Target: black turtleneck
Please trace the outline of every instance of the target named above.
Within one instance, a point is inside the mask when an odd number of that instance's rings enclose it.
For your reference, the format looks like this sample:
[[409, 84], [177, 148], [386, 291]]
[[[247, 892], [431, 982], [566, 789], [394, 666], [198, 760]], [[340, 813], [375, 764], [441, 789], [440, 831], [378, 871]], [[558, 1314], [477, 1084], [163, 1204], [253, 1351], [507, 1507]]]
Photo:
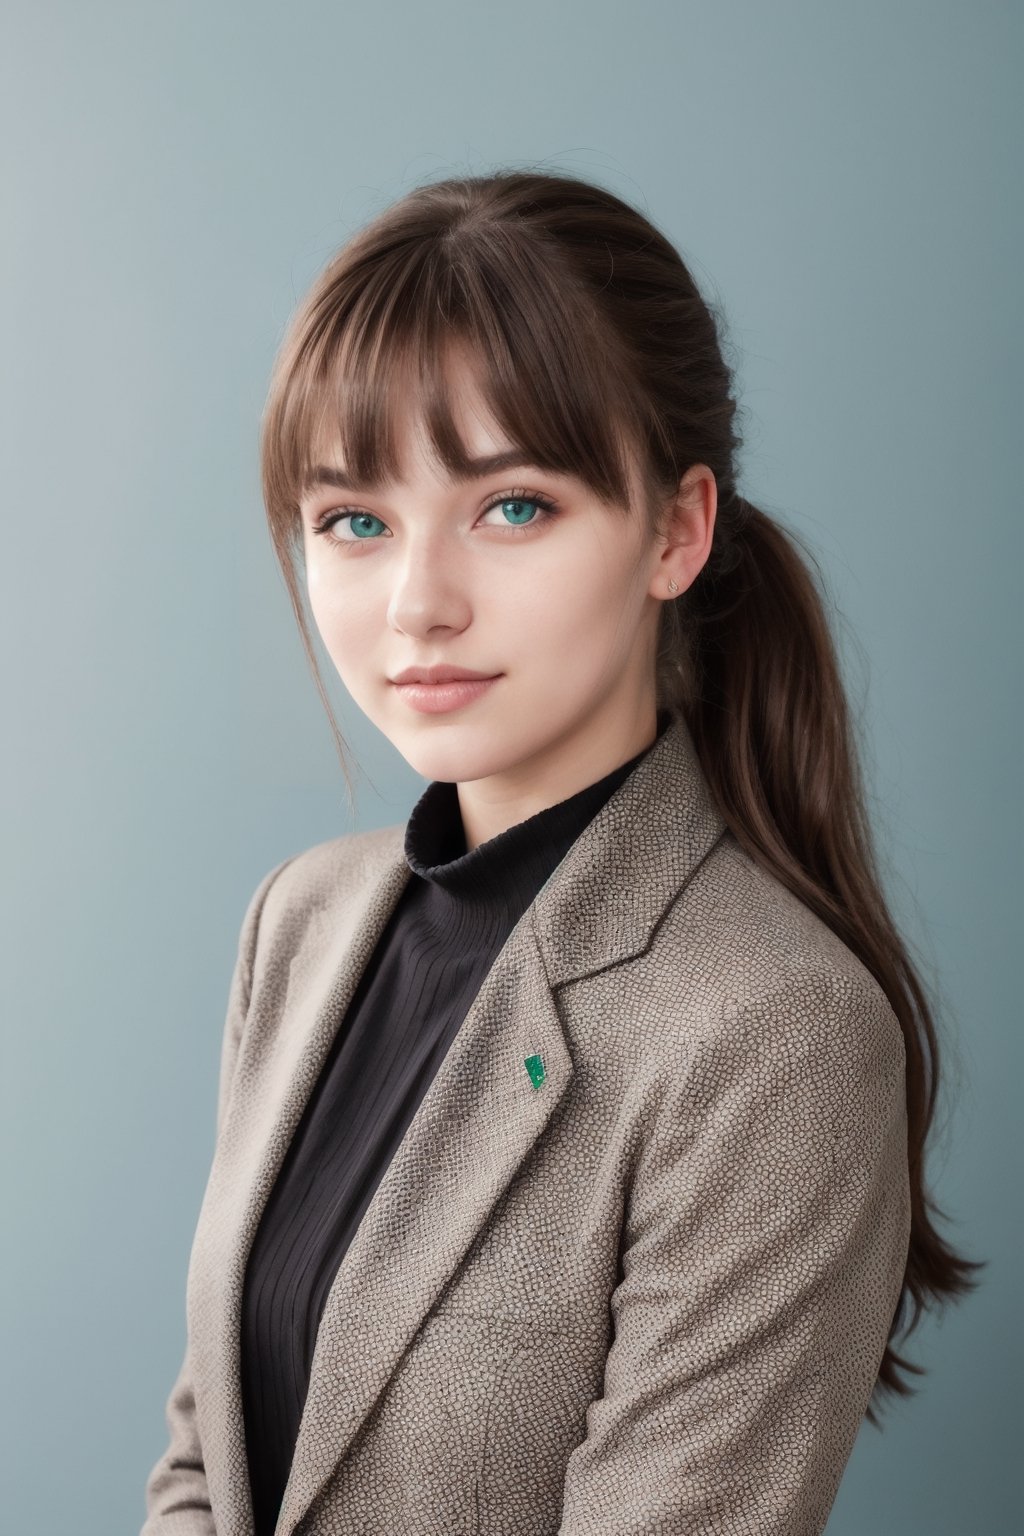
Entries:
[[[406, 828], [405, 855], [412, 873], [363, 973], [289, 1148], [258, 1228], [247, 1265], [242, 1308], [241, 1343], [242, 1393], [256, 1536], [273, 1536], [298, 1432], [321, 1313], [339, 1265], [380, 1180], [506, 938], [585, 826], [651, 747], [596, 782], [467, 851], [456, 784], [436, 780], [427, 787], [412, 811]], [[659, 737], [669, 720], [659, 715]]]

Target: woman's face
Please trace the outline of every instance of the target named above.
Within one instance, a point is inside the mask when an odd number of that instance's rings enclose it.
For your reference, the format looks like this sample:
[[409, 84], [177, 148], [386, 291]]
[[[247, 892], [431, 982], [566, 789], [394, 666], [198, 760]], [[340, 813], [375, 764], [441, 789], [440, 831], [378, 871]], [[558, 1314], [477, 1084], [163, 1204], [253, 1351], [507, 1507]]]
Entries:
[[[694, 576], [649, 536], [638, 518], [604, 505], [577, 479], [519, 464], [487, 471], [462, 484], [450, 482], [414, 423], [401, 443], [401, 482], [378, 488], [322, 483], [311, 488], [301, 507], [309, 600], [323, 643], [352, 699], [421, 776], [457, 783], [469, 847], [598, 779], [653, 741], [656, 731], [654, 652], [657, 618], [671, 575], [682, 589]], [[501, 453], [510, 446], [487, 417], [467, 371], [453, 364], [457, 427], [473, 458]], [[462, 695], [401, 687], [394, 680], [409, 667], [467, 668], [493, 679]], [[341, 476], [345, 466], [331, 457], [326, 467]]]

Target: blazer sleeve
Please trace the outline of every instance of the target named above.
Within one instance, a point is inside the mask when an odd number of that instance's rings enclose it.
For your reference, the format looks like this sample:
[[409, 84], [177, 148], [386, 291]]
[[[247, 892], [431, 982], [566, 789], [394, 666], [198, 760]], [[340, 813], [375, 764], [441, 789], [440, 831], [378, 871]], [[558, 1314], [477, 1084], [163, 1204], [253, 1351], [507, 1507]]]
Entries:
[[660, 1087], [651, 1125], [636, 1164], [626, 1211], [619, 1283], [611, 1296], [613, 1331], [600, 1398], [589, 1404], [585, 1437], [567, 1461], [560, 1536], [820, 1536], [876, 1381], [902, 1288], [910, 1234], [904, 1041], [898, 1020], [880, 986], [832, 975], [806, 978], [740, 1008], [688, 1054], [688, 1064]]
[[[188, 1341], [182, 1363], [166, 1404], [165, 1415], [170, 1437], [168, 1446], [149, 1474], [145, 1487], [146, 1517], [139, 1536], [216, 1536], [196, 1419]], [[288, 859], [264, 876], [249, 901], [240, 932], [236, 959], [230, 983], [221, 1052], [215, 1131], [219, 1139], [228, 1105], [241, 1038], [248, 1010], [260, 917], [268, 890]]]

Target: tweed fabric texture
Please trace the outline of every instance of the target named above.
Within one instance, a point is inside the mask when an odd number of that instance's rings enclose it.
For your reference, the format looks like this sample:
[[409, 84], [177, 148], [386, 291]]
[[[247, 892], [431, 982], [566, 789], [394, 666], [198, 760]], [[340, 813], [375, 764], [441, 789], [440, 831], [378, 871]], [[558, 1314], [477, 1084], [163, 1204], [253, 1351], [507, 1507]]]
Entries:
[[[877, 981], [829, 928], [741, 849], [716, 809], [685, 722], [678, 717], [577, 839], [508, 936], [373, 1197], [327, 1297], [277, 1536], [819, 1536], [871, 1395], [899, 1297], [910, 1238], [904, 1045], [899, 1023]], [[147, 1480], [145, 1536], [252, 1536], [239, 1376], [239, 1320], [246, 1256], [274, 1178], [358, 980], [409, 876], [401, 826], [330, 840], [282, 862], [262, 879], [245, 913], [225, 1023], [215, 1151], [188, 1267], [186, 1354], [166, 1407], [171, 1442]], [[540, 1054], [546, 1075], [535, 1089], [523, 1063]]]

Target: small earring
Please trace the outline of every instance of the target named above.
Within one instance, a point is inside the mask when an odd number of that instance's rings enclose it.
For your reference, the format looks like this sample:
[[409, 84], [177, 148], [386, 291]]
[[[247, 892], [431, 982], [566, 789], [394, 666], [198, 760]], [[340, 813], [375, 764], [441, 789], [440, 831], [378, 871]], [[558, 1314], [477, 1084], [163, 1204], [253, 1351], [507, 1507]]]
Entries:
[[679, 589], [677, 584], [674, 579], [670, 578], [668, 584], [669, 591], [672, 593], [676, 593]]

